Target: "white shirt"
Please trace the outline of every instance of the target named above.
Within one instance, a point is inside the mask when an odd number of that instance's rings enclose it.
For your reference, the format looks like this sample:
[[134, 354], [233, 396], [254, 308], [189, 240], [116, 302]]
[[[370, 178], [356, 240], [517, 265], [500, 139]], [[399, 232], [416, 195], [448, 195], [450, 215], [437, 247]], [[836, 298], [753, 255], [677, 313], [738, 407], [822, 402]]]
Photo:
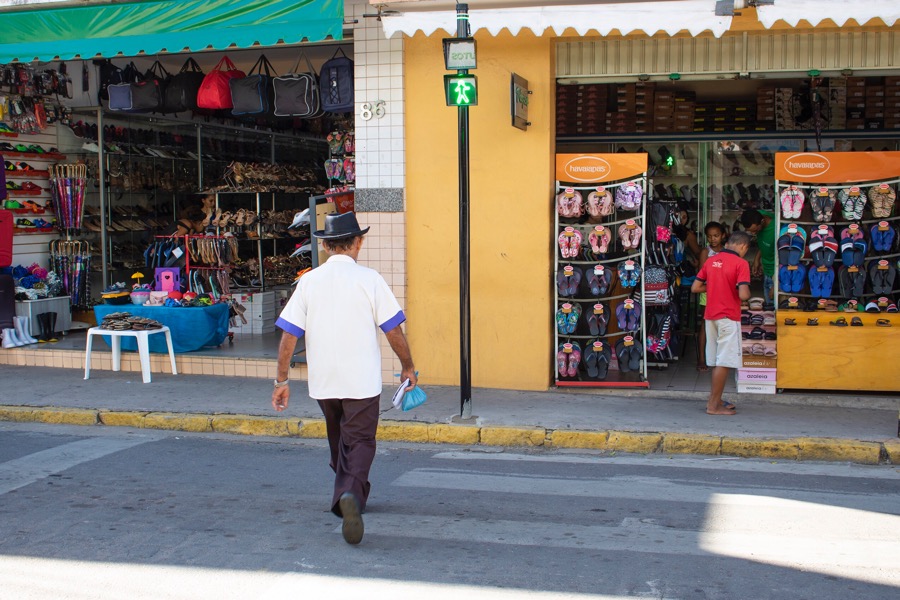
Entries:
[[357, 399], [374, 397], [382, 392], [381, 357], [378, 336], [378, 328], [386, 333], [406, 320], [397, 300], [381, 275], [372, 269], [358, 265], [351, 257], [344, 255], [333, 255], [322, 265], [303, 276], [299, 281], [293, 294], [276, 322], [281, 329], [298, 337], [306, 336], [309, 394], [314, 399], [352, 398]]

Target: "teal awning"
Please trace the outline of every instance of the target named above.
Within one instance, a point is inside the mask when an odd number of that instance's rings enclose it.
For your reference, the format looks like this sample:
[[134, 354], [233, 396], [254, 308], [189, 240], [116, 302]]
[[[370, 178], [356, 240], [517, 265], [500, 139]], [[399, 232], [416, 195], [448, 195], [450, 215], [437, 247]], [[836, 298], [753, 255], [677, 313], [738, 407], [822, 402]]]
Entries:
[[147, 0], [120, 4], [68, 6], [4, 12], [0, 13], [0, 64], [19, 61], [83, 58], [88, 59], [98, 55], [110, 57], [120, 53], [126, 56], [164, 52], [198, 51], [210, 47], [219, 51], [233, 45], [244, 48], [254, 45], [271, 46], [281, 41], [290, 44], [302, 41], [319, 41], [327, 38], [342, 39], [344, 0]]

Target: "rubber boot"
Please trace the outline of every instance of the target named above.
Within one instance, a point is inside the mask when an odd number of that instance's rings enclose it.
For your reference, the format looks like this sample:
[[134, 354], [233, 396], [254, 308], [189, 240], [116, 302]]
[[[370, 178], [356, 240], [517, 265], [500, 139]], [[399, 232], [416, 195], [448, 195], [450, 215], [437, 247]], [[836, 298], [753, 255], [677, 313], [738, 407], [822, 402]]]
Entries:
[[51, 312], [49, 313], [44, 313], [47, 317], [48, 340], [46, 341], [53, 343], [58, 342], [58, 339], [55, 334], [55, 328], [57, 317], [57, 312]]
[[7, 349], [21, 346], [25, 344], [19, 340], [16, 336], [15, 328], [8, 328], [3, 330], [2, 348]]
[[37, 339], [33, 338], [29, 333], [30, 319], [26, 317], [18, 317], [14, 317], [16, 336], [17, 334], [18, 339], [28, 344], [32, 344], [37, 343]]
[[39, 328], [38, 343], [44, 343], [48, 341], [47, 324], [47, 318], [46, 320], [47, 313], [41, 313], [36, 316]]

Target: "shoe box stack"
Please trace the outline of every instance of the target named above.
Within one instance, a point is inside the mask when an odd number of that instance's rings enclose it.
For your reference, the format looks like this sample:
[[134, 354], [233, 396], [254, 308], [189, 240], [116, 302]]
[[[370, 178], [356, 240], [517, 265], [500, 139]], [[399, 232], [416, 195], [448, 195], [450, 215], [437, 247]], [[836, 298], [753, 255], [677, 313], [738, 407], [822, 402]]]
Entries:
[[830, 117], [829, 128], [835, 130], [842, 130], [847, 128], [847, 79], [843, 77], [829, 78], [828, 87], [828, 102], [830, 110]]
[[884, 78], [884, 129], [900, 129], [900, 76], [889, 76]]
[[[697, 103], [695, 109], [694, 126], [693, 131], [712, 132], [735, 131], [753, 131], [770, 129], [763, 123], [758, 123], [756, 118], [757, 110], [756, 104], [747, 102], [713, 102], [711, 103]], [[774, 117], [774, 105], [772, 113]]]
[[[609, 105], [615, 109], [606, 113], [605, 126], [608, 133], [631, 133], [637, 131], [637, 117], [635, 113], [637, 99], [636, 84], [623, 84], [609, 85]], [[643, 126], [646, 127], [645, 120]]]
[[235, 299], [246, 308], [244, 316], [248, 321], [245, 325], [239, 320], [240, 326], [230, 328], [236, 333], [257, 335], [275, 332], [275, 323], [278, 313], [276, 309], [276, 296], [274, 291], [245, 293], [235, 295]]
[[664, 133], [683, 132], [690, 132], [694, 130], [694, 123], [696, 103], [696, 94], [692, 92], [657, 91], [654, 96], [654, 132]]
[[777, 329], [774, 311], [757, 310], [742, 308], [741, 330], [742, 334], [742, 367], [736, 371], [737, 392], [741, 393], [776, 394], [776, 370], [777, 352], [776, 345]]
[[776, 88], [772, 87], [762, 87], [757, 90], [756, 113], [756, 119], [759, 124], [766, 127], [769, 130], [775, 130], [776, 113], [775, 106]]
[[656, 84], [652, 82], [639, 82], [635, 84], [635, 101], [634, 105], [635, 123], [635, 133], [651, 133], [653, 130], [653, 121], [655, 113], [655, 92]]
[[792, 131], [797, 129], [793, 114], [793, 100], [794, 90], [791, 88], [784, 87], [775, 89], [775, 126], [777, 131]]
[[608, 96], [608, 86], [601, 84], [592, 84], [588, 85], [557, 85], [556, 122], [557, 135], [599, 134], [606, 132], [606, 120]]

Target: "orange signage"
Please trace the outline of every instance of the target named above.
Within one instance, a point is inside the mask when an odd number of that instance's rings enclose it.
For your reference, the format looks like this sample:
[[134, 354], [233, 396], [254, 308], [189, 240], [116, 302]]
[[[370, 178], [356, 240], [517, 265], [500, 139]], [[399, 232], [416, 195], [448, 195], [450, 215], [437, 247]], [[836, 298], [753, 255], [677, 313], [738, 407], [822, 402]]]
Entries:
[[900, 176], [900, 152], [811, 152], [789, 153], [780, 152], [775, 154], [775, 176], [779, 181], [830, 183], [831, 184], [879, 180]]
[[632, 178], [641, 175], [647, 171], [648, 160], [645, 153], [634, 154], [614, 153], [610, 154], [556, 154], [556, 180], [571, 183], [593, 183], [615, 181]]

